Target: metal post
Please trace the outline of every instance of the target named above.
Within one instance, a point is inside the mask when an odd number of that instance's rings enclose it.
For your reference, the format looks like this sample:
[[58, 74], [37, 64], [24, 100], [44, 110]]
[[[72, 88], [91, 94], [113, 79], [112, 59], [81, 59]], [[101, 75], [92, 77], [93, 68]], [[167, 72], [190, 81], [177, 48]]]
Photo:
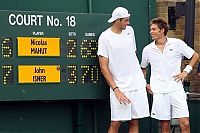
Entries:
[[184, 41], [192, 48], [194, 48], [194, 32], [195, 16], [195, 0], [186, 0], [187, 10], [186, 14], [185, 15], [185, 36]]
[[92, 0], [88, 0], [88, 9], [89, 7], [88, 11], [89, 13], [93, 13], [92, 6]]

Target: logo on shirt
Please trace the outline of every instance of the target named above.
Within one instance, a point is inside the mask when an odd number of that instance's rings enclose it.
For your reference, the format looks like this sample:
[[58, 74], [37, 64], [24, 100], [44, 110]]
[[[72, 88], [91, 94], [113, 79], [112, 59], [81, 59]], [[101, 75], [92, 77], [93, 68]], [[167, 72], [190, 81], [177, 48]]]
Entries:
[[173, 51], [173, 49], [168, 49], [171, 51]]
[[130, 35], [130, 32], [128, 32], [127, 35]]

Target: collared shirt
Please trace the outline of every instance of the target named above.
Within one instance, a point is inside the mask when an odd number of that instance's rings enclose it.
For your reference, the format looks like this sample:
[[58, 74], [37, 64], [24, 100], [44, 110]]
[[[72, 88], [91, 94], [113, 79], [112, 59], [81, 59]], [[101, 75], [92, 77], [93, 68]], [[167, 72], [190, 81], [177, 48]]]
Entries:
[[180, 81], [178, 82], [174, 80], [174, 76], [181, 73], [181, 63], [184, 56], [189, 59], [191, 58], [194, 53], [194, 50], [188, 46], [185, 42], [179, 39], [173, 38], [167, 38], [167, 41], [164, 48], [163, 52], [161, 52], [155, 44], [155, 41], [154, 41], [148, 45], [143, 49], [141, 66], [142, 68], [146, 68], [150, 63], [151, 67], [151, 73], [150, 82], [151, 88], [154, 93], [167, 93], [183, 88], [182, 82]]

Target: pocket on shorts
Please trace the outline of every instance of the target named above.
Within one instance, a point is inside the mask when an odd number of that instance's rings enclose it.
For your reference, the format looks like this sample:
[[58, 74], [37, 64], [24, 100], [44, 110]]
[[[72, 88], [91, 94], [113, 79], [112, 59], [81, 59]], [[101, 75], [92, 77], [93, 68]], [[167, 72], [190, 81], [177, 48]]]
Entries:
[[114, 93], [111, 93], [110, 96], [110, 106], [113, 108], [120, 108], [122, 104], [121, 105]]
[[[115, 95], [115, 93], [111, 93], [110, 96], [110, 104], [112, 108], [118, 109], [125, 108], [129, 106], [131, 105], [129, 104], [125, 104], [123, 103], [121, 104]], [[127, 97], [128, 94], [125, 92], [124, 93]]]
[[182, 98], [187, 99], [187, 95], [185, 91], [182, 89], [181, 97], [184, 97]]

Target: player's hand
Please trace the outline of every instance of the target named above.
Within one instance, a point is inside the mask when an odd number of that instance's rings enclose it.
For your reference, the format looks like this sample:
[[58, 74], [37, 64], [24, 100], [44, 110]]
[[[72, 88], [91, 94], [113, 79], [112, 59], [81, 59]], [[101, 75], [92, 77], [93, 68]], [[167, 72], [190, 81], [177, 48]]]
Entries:
[[184, 71], [183, 72], [174, 76], [173, 75], [174, 81], [179, 82], [179, 81], [183, 82], [186, 77], [187, 77], [188, 73]]
[[146, 86], [146, 90], [149, 94], [153, 95], [155, 93], [152, 92], [150, 84], [147, 84]]
[[118, 88], [114, 90], [115, 95], [119, 101], [121, 105], [122, 103], [126, 105], [126, 104], [130, 104], [132, 102], [128, 99], [130, 98], [127, 98], [125, 94], [118, 89], [120, 88]]

